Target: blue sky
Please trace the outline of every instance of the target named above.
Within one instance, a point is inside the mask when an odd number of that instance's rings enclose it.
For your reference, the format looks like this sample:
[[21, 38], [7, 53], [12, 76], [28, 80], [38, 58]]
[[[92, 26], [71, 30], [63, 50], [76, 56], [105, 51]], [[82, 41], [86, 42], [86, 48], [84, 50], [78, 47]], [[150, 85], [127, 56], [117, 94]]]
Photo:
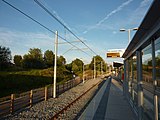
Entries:
[[[138, 27], [143, 19], [153, 0], [97, 0], [53, 0], [37, 0], [40, 2], [56, 16], [72, 31], [96, 52], [97, 54], [102, 56], [107, 62], [113, 61], [117, 61], [120, 59], [106, 59], [105, 55], [108, 49], [125, 49], [128, 44], [128, 36], [127, 32], [119, 32], [119, 29], [124, 28], [131, 28]], [[30, 48], [40, 48], [44, 52], [48, 49], [54, 51], [54, 34], [51, 33], [35, 23], [0, 0], [0, 45], [5, 46], [10, 48], [13, 56], [17, 54], [23, 55], [27, 53]], [[59, 34], [65, 38], [70, 41], [74, 41], [77, 39], [75, 37], [65, 30], [63, 26], [62, 26], [45, 12], [32, 0], [5, 0], [12, 4], [43, 24], [55, 32], [57, 30]], [[84, 51], [91, 55], [89, 56], [77, 50], [72, 50], [64, 55], [67, 60], [67, 62], [71, 62], [74, 58], [82, 58], [86, 62], [90, 61], [94, 54], [88, 50]], [[71, 45], [66, 44], [62, 45], [59, 45], [58, 51], [58, 55], [63, 55], [63, 53], [72, 47]], [[82, 48], [86, 48], [83, 44], [79, 43], [74, 43], [77, 47]], [[131, 37], [136, 33], [132, 30]], [[58, 42], [63, 42], [60, 38]]]

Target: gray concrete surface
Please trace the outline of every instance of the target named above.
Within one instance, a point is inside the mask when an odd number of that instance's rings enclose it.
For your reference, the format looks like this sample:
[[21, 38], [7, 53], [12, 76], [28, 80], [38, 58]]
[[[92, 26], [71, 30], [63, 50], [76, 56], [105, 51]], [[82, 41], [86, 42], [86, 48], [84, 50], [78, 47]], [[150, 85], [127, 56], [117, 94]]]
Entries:
[[93, 99], [85, 110], [82, 114], [79, 120], [136, 120], [135, 115], [131, 109], [130, 105], [129, 104], [123, 95], [122, 87], [120, 83], [113, 79], [112, 78], [111, 83], [108, 78], [101, 88]]
[[99, 104], [101, 101], [102, 96], [103, 96], [109, 81], [108, 79], [106, 80], [105, 81], [103, 85], [95, 96], [89, 104], [88, 106], [84, 111], [80, 117], [79, 120], [92, 120], [99, 105]]
[[109, 94], [109, 99], [107, 104], [107, 108], [105, 118], [107, 120], [136, 120], [135, 116], [129, 104], [123, 95], [122, 87], [116, 80], [112, 79], [112, 81]]

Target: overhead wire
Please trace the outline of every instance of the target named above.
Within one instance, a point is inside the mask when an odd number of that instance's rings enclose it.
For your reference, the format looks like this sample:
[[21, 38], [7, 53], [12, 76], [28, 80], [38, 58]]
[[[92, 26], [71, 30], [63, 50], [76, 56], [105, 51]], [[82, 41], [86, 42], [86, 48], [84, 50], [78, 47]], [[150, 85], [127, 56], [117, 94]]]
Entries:
[[[33, 21], [38, 24], [42, 27], [54, 34], [56, 35], [56, 33], [41, 23], [30, 16], [19, 9], [13, 5], [8, 2], [4, 0], [1, 0], [8, 5], [16, 10], [25, 16]], [[59, 34], [58, 37], [65, 41], [74, 47], [78, 49], [82, 52], [90, 56], [92, 55], [90, 55], [86, 52], [82, 50], [70, 42], [61, 36]]]
[[65, 28], [74, 36], [81, 42], [89, 49], [96, 55], [97, 55], [95, 51], [94, 51], [83, 41], [75, 34], [63, 23], [54, 15], [43, 5], [37, 0], [34, 0], [37, 4], [51, 16]]

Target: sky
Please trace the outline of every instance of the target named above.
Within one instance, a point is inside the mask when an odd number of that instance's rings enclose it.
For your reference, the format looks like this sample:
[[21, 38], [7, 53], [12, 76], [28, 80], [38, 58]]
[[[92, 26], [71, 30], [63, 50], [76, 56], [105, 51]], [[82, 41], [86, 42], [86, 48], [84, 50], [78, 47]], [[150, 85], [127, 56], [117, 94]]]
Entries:
[[[42, 4], [67, 27], [83, 41], [94, 51], [94, 53], [90, 50], [84, 45], [80, 42], [74, 42], [73, 44], [84, 51], [85, 53], [81, 51], [74, 47], [74, 48], [69, 44], [58, 44], [58, 56], [63, 55], [66, 59], [68, 63], [77, 58], [84, 59], [82, 60], [86, 63], [90, 62], [92, 58], [95, 54], [100, 55], [106, 62], [121, 61], [124, 59], [116, 59], [106, 58], [106, 52], [111, 49], [125, 49], [129, 43], [128, 42], [128, 33], [118, 31], [122, 28], [128, 29], [138, 27], [141, 23], [144, 17], [153, 1], [154, 0], [37, 0]], [[0, 45], [10, 48], [12, 56], [17, 55], [22, 55], [27, 54], [30, 48], [40, 48], [44, 54], [45, 50], [50, 50], [54, 51], [54, 45], [55, 35], [49, 31], [45, 29], [33, 21], [23, 15], [19, 12], [9, 6], [1, 0], [0, 1]], [[53, 18], [48, 14], [33, 0], [5, 0], [36, 20], [48, 28], [53, 31], [58, 31], [58, 35], [69, 41], [77, 41], [77, 39], [68, 31]], [[133, 37], [136, 31], [131, 31], [131, 38]], [[59, 37], [58, 42], [61, 43], [65, 42]], [[67, 50], [72, 49], [69, 51]]]

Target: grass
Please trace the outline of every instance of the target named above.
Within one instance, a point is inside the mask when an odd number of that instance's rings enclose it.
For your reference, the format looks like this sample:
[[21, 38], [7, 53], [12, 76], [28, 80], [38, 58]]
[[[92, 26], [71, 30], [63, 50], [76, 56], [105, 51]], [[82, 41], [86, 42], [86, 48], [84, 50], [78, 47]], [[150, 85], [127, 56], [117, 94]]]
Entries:
[[[46, 87], [45, 86], [53, 83], [53, 68], [50, 68], [46, 69], [34, 69], [23, 71], [16, 71], [8, 72], [10, 71], [0, 72], [0, 98], [3, 97], [8, 96], [12, 94], [20, 94], [20, 93], [28, 91], [34, 89], [42, 87]], [[70, 72], [59, 69], [57, 73], [57, 82], [58, 84], [62, 84], [68, 80], [71, 80], [73, 76], [72, 75]], [[88, 76], [92, 76], [93, 72], [92, 70], [87, 70], [86, 72], [85, 70], [85, 75]], [[82, 79], [82, 73], [79, 73], [79, 75]]]
[[13, 74], [9, 74], [7, 75], [3, 75], [1, 76], [0, 74], [0, 97], [6, 96], [11, 94], [14, 93], [20, 93], [33, 89], [41, 87], [45, 87], [44, 86], [52, 83], [52, 81], [51, 77], [35, 76], [31, 75], [27, 75]]
[[[53, 72], [51, 68], [47, 69], [39, 70], [33, 70], [9, 72], [0, 72], [0, 98], [6, 96], [7, 96], [11, 94], [17, 94], [28, 91], [32, 89], [40, 88], [53, 83]], [[61, 83], [61, 84], [67, 80], [72, 78], [70, 76], [66, 76], [64, 81], [61, 76], [57, 76], [57, 83]]]

